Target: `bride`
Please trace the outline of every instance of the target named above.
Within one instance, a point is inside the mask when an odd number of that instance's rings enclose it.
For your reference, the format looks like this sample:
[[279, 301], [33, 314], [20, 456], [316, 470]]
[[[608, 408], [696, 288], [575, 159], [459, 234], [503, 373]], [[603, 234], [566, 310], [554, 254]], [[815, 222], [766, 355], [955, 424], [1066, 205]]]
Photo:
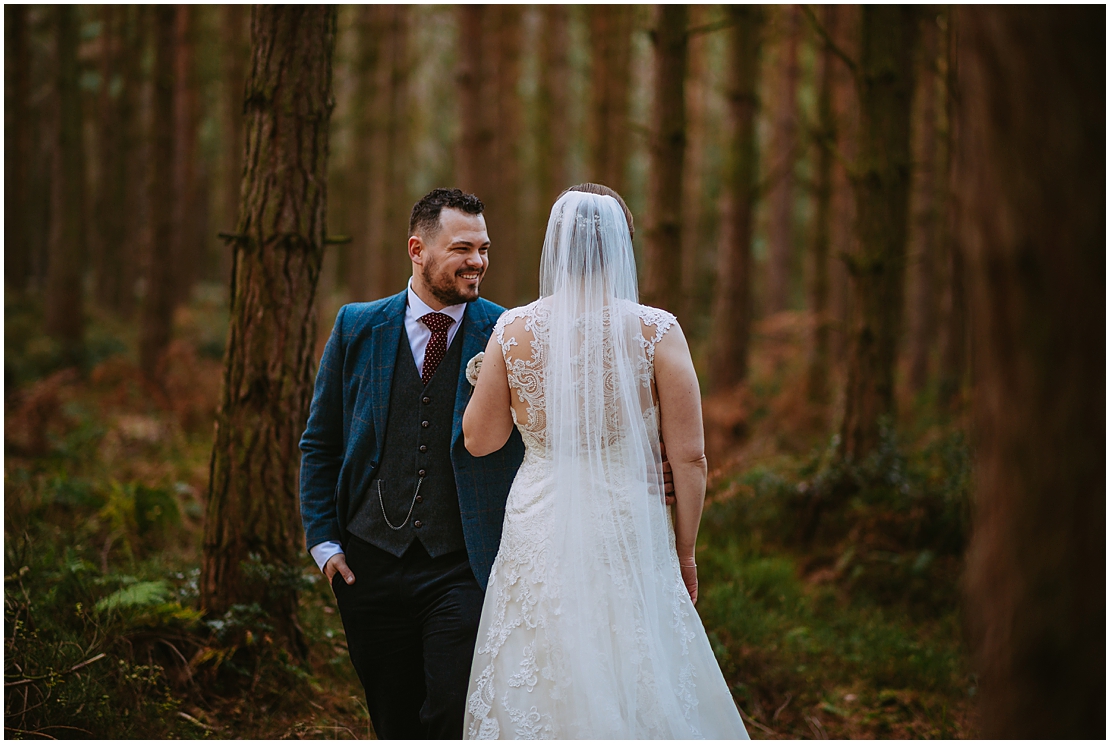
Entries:
[[[693, 604], [697, 598], [695, 543], [706, 481], [698, 383], [684, 336], [671, 313], [638, 304], [630, 215], [618, 194], [607, 187], [588, 184], [565, 191], [552, 208], [541, 260], [541, 299], [505, 313], [495, 327], [463, 423], [466, 448], [477, 457], [498, 450], [517, 426], [527, 449], [507, 500], [502, 538], [485, 597], [468, 692], [464, 731], [469, 738], [748, 738]], [[660, 437], [666, 441], [677, 500], [673, 524], [664, 501]]]

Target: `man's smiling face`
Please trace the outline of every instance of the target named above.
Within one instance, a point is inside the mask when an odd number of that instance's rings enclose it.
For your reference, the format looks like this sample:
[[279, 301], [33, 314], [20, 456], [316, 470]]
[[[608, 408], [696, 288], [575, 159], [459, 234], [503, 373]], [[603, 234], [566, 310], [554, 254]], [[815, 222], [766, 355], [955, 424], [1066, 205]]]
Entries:
[[438, 231], [433, 235], [413, 235], [409, 241], [409, 254], [414, 264], [413, 287], [419, 297], [435, 309], [471, 301], [479, 298], [479, 287], [487, 267], [489, 240], [483, 215], [470, 214], [454, 208], [444, 208], [440, 213]]

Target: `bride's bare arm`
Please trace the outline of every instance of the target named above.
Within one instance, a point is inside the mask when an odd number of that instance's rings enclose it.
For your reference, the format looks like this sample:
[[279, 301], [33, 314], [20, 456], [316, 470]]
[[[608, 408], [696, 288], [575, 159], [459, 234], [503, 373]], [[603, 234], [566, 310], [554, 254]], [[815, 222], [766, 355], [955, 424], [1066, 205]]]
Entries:
[[496, 336], [492, 336], [487, 345], [476, 385], [463, 417], [463, 431], [465, 447], [471, 455], [478, 457], [488, 455], [504, 446], [512, 432], [513, 426], [510, 410], [511, 401], [505, 362]]
[[[707, 476], [700, 390], [687, 342], [679, 326], [675, 325], [659, 340], [655, 350], [655, 373], [658, 392], [662, 436], [672, 471], [676, 503], [675, 522], [676, 546], [680, 562], [685, 567], [693, 566], [696, 539], [703, 506]], [[684, 568], [683, 575], [689, 589], [691, 585], [691, 572]], [[696, 600], [696, 574], [694, 574], [691, 595]]]

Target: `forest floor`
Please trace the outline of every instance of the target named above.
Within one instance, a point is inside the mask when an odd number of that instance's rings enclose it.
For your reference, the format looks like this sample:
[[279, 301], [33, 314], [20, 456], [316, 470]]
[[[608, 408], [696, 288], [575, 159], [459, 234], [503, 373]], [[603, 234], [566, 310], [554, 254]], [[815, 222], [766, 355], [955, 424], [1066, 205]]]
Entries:
[[[104, 316], [90, 319], [87, 363], [84, 371], [58, 369], [58, 349], [41, 335], [41, 314], [33, 302], [5, 301], [5, 734], [7, 738], [372, 738], [361, 687], [346, 657], [343, 629], [329, 588], [306, 553], [300, 585], [300, 621], [310, 648], [307, 660], [294, 659], [270, 641], [266, 619], [255, 607], [237, 607], [222, 617], [204, 617], [196, 607], [206, 484], [227, 316], [217, 294], [201, 295], [179, 313], [161, 388], [147, 387], [136, 370], [136, 330]], [[860, 487], [814, 519], [814, 498], [835, 477], [829, 433], [837, 408], [812, 406], [803, 394], [805, 317], [787, 313], [760, 322], [753, 338], [751, 382], [733, 393], [706, 400], [707, 441], [711, 462], [709, 497], [700, 539], [701, 597], [697, 607], [752, 738], [975, 738], [975, 687], [961, 633], [959, 591], [970, 487], [970, 458], [960, 418], [937, 415], [927, 393], [899, 403], [902, 417], [875, 458], [861, 466]]]

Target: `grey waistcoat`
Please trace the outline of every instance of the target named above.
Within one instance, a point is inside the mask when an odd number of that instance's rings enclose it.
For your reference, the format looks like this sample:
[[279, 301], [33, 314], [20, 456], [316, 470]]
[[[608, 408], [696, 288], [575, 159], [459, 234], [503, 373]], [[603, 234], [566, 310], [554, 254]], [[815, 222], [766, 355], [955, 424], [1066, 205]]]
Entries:
[[[461, 360], [461, 328], [427, 386], [423, 385], [413, 357], [407, 332], [402, 329], [392, 381], [386, 432], [380, 466], [348, 527], [349, 532], [369, 543], [399, 557], [417, 538], [432, 557], [465, 549], [465, 544], [450, 449], [456, 391]], [[392, 529], [383, 519], [382, 506], [390, 522], [397, 530]], [[411, 504], [413, 512], [405, 522]]]

